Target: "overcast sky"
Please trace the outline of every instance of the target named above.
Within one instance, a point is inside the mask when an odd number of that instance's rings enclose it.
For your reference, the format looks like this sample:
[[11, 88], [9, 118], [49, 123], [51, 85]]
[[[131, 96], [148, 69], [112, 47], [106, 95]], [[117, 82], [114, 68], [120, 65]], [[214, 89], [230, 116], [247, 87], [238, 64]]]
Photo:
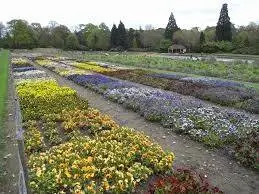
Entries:
[[104, 22], [111, 28], [113, 23], [118, 24], [120, 19], [125, 24], [126, 28], [139, 28], [139, 26], [145, 27], [146, 24], [152, 24], [155, 28], [164, 27], [166, 26], [170, 13], [173, 12], [179, 27], [187, 29], [197, 26], [202, 28], [202, 29], [208, 26], [216, 25], [223, 2], [228, 4], [231, 22], [237, 25], [246, 25], [250, 22], [255, 22], [259, 23], [259, 13], [258, 9], [259, 5], [259, 0], [71, 0], [4, 0], [0, 2], [1, 9], [0, 14], [0, 21], [5, 23], [13, 19], [24, 19], [31, 23], [32, 22], [38, 22], [46, 26], [50, 20], [56, 21], [60, 24], [64, 24], [71, 28], [76, 25], [90, 23], [98, 24]]

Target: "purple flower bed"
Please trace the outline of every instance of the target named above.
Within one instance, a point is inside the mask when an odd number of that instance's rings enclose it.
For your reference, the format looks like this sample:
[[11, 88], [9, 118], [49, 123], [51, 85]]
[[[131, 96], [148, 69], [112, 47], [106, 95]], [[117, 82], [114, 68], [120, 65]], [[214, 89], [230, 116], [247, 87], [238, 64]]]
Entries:
[[245, 114], [238, 112], [227, 112], [223, 111], [219, 108], [209, 106], [200, 100], [192, 98], [187, 98], [181, 95], [163, 91], [156, 89], [150, 89], [137, 86], [128, 82], [113, 79], [99, 74], [89, 75], [76, 75], [67, 76], [68, 78], [81, 85], [92, 88], [101, 93], [107, 98], [118, 103], [122, 104], [128, 108], [138, 112], [148, 120], [161, 122], [165, 127], [169, 127], [178, 132], [188, 134], [192, 137], [209, 145], [214, 146], [219, 146], [229, 141], [232, 141], [233, 137], [236, 139], [243, 136], [252, 131], [259, 129], [259, 121], [251, 119]]
[[68, 79], [72, 80], [77, 83], [81, 85], [88, 86], [86, 85], [91, 85], [95, 86], [101, 84], [108, 84], [113, 82], [117, 82], [117, 81], [107, 77], [97, 74], [83, 75], [76, 74], [67, 76], [68, 78]]
[[132, 87], [135, 85], [121, 81], [116, 80], [99, 74], [94, 74], [86, 75], [74, 74], [72, 75], [67, 76], [67, 78], [73, 81], [78, 84], [82, 85], [83, 86], [91, 87], [96, 89], [100, 92], [102, 92], [104, 88], [114, 89], [117, 88], [128, 87]]
[[32, 66], [30, 66], [26, 67], [14, 68], [13, 67], [13, 72], [23, 72], [32, 70], [36, 70], [36, 68]]
[[185, 81], [188, 81], [194, 83], [198, 83], [211, 86], [214, 87], [228, 87], [232, 88], [239, 87], [244, 87], [244, 84], [237, 82], [233, 81], [223, 80], [211, 78], [201, 77], [197, 78], [191, 77], [186, 77], [179, 80]]
[[148, 76], [160, 78], [171, 79], [178, 80], [182, 78], [186, 77], [186, 76], [178, 74], [174, 74], [170, 73], [171, 74], [159, 73], [154, 73], [156, 74], [151, 74]]

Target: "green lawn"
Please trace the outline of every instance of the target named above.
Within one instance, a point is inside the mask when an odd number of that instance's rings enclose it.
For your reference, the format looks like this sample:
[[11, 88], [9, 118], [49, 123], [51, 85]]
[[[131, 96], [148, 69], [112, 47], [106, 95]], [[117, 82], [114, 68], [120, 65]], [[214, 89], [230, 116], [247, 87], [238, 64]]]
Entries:
[[8, 63], [9, 51], [6, 50], [0, 51], [0, 183], [2, 179], [3, 168], [4, 162], [3, 156], [4, 158], [5, 150], [5, 138], [6, 134], [3, 125], [4, 124], [6, 99], [7, 95], [8, 77]]

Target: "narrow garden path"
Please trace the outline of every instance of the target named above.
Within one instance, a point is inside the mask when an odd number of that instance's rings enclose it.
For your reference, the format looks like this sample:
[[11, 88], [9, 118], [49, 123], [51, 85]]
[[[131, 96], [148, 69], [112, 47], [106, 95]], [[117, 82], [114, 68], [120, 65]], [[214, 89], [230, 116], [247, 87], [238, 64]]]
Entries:
[[42, 67], [38, 67], [39, 69], [43, 69], [50, 75], [57, 80], [60, 85], [70, 87], [77, 91], [78, 95], [89, 100], [90, 106], [99, 109], [101, 112], [106, 113], [113, 117], [113, 119], [122, 125], [137, 129], [137, 130], [142, 131], [161, 145], [165, 150], [172, 151], [176, 155], [175, 166], [188, 166], [209, 177], [209, 179], [213, 184], [221, 189], [226, 193], [259, 193], [259, 174], [249, 169], [244, 168], [236, 162], [226, 157], [219, 151], [210, 150], [199, 143], [192, 141], [188, 137], [179, 135], [172, 132], [158, 124], [146, 121], [143, 117], [132, 111], [126, 109], [120, 105], [107, 100], [102, 96], [96, 93], [74, 83]]
[[8, 98], [6, 104], [7, 102], [7, 111], [4, 124], [5, 131], [6, 133], [6, 137], [4, 141], [6, 141], [6, 154], [4, 158], [6, 163], [5, 168], [3, 184], [0, 188], [0, 194], [12, 193], [18, 193], [19, 189], [19, 176], [20, 170], [18, 157], [18, 146], [16, 138], [16, 132], [15, 101], [13, 84], [13, 80], [10, 72], [8, 80]]

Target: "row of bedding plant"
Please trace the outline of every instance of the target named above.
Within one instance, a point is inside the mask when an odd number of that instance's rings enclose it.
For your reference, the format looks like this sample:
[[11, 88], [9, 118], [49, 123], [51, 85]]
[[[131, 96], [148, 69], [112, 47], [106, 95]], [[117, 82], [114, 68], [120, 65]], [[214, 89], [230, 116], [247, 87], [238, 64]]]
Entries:
[[[89, 52], [84, 54], [84, 56], [75, 56], [86, 60], [90, 60], [104, 62], [108, 62], [116, 64], [121, 64], [125, 66], [133, 66], [139, 68], [143, 68], [163, 70], [190, 74], [194, 74], [200, 76], [204, 76], [220, 78], [246, 82], [259, 83], [259, 66], [256, 64], [236, 63], [232, 63], [228, 64], [219, 62], [197, 61], [189, 60], [176, 60], [159, 56], [143, 55], [133, 55], [121, 53], [115, 53], [117, 54], [109, 53], [91, 53]], [[69, 57], [76, 57], [72, 55]]]
[[[150, 177], [165, 174], [173, 175], [172, 165], [175, 158], [173, 153], [163, 151], [161, 147], [144, 134], [128, 128], [121, 127], [108, 115], [103, 114], [99, 111], [89, 107], [87, 101], [79, 98], [75, 90], [67, 87], [60, 87], [57, 82], [48, 77], [37, 74], [38, 78], [34, 77], [29, 80], [26, 74], [23, 79], [21, 75], [16, 82], [16, 87], [20, 102], [21, 109], [23, 117], [23, 125], [25, 132], [25, 150], [28, 163], [30, 183], [30, 187], [33, 193], [124, 193], [133, 192]], [[189, 189], [189, 192], [200, 191], [196, 189]], [[209, 193], [215, 193], [213, 189], [209, 189]]]
[[209, 77], [190, 77], [182, 75], [176, 74], [170, 73], [172, 74], [156, 73], [150, 71], [138, 69], [132, 69], [130, 70], [120, 70], [108, 72], [103, 72], [102, 74], [138, 83], [158, 88], [175, 92], [185, 95], [193, 96], [200, 99], [209, 101], [218, 104], [225, 106], [238, 108], [254, 113], [259, 114], [259, 94], [257, 90], [247, 86], [243, 83], [227, 80], [218, 79]]
[[188, 95], [193, 96], [200, 99], [209, 101], [218, 104], [225, 106], [238, 108], [254, 113], [259, 114], [259, 94], [257, 90], [253, 88], [247, 86], [243, 83], [229, 80], [225, 80], [217, 78], [209, 77], [188, 77], [187, 75], [170, 73], [171, 74], [161, 73], [156, 73], [152, 71], [148, 70], [136, 69], [119, 69], [111, 68], [108, 66], [103, 67], [103, 65], [93, 62], [84, 61], [78, 62], [74, 60], [57, 59], [53, 59], [58, 62], [81, 69], [98, 73], [138, 83], [162, 89], [176, 92], [184, 95]]
[[[195, 140], [202, 142], [211, 147], [216, 147], [226, 149], [229, 154], [246, 166], [258, 169], [258, 145], [259, 121], [252, 116], [246, 113], [238, 111], [222, 109], [222, 107], [212, 106], [198, 99], [184, 96], [176, 93], [168, 92], [162, 90], [145, 87], [129, 82], [111, 78], [103, 75], [86, 72], [81, 74], [73, 73], [64, 76], [78, 84], [91, 89], [101, 94], [107, 98], [137, 112], [148, 120], [159, 122], [165, 127], [170, 128], [175, 132], [188, 135]], [[56, 62], [55, 65], [45, 64], [40, 64], [62, 75], [62, 71], [59, 66], [60, 63]], [[65, 66], [63, 62], [61, 66]], [[54, 69], [59, 69], [59, 72]]]

